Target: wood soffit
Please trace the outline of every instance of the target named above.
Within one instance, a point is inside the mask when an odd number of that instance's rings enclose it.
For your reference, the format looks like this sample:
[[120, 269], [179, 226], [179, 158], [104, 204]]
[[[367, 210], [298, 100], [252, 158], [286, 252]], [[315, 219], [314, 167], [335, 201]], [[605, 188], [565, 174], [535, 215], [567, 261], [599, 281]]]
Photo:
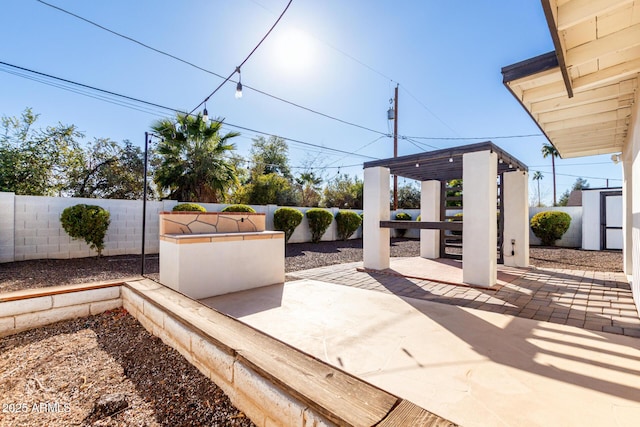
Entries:
[[542, 0], [543, 7], [555, 47], [554, 51], [502, 68], [503, 82], [527, 111], [562, 157], [575, 157], [594, 154], [616, 153], [622, 151], [630, 125], [633, 105], [637, 97], [640, 72], [640, 1], [628, 0]]

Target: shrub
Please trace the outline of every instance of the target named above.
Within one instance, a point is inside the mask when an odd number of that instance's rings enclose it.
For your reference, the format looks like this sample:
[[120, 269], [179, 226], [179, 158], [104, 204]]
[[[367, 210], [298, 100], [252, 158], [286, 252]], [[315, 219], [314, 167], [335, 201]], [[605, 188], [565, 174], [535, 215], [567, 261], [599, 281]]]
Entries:
[[333, 220], [333, 215], [328, 210], [324, 209], [316, 208], [312, 208], [307, 211], [306, 214], [311, 232], [312, 236], [312, 243], [318, 243], [322, 236], [331, 224]]
[[198, 204], [194, 203], [183, 203], [177, 205], [173, 207], [172, 211], [175, 212], [183, 211], [192, 212], [206, 212], [206, 209], [202, 206]]
[[337, 230], [339, 238], [346, 241], [359, 228], [362, 223], [362, 218], [356, 212], [350, 211], [339, 211], [335, 217], [337, 225]]
[[301, 222], [304, 216], [302, 212], [297, 209], [288, 207], [281, 207], [274, 212], [274, 229], [280, 231], [284, 231], [285, 235], [285, 243], [289, 240], [296, 228]]
[[544, 211], [533, 216], [530, 223], [533, 233], [541, 240], [543, 245], [548, 246], [553, 246], [556, 240], [559, 240], [568, 229], [571, 222], [571, 216], [565, 212], [553, 211]]
[[[448, 220], [450, 222], [462, 222], [463, 220], [463, 213], [455, 213], [453, 217]], [[460, 236], [463, 234], [462, 231], [455, 230], [451, 230], [451, 234], [456, 236]]]
[[109, 212], [99, 206], [82, 204], [80, 204], [64, 209], [60, 218], [61, 223], [65, 231], [74, 239], [83, 239], [93, 250], [97, 250], [99, 256], [101, 256], [104, 245], [104, 239], [110, 223], [110, 216]]
[[[395, 220], [406, 221], [411, 221], [412, 219], [411, 215], [405, 212], [400, 212], [396, 214], [395, 219]], [[406, 233], [407, 229], [396, 229], [396, 233], [398, 237], [403, 237]]]
[[256, 211], [250, 206], [242, 204], [235, 204], [227, 206], [220, 212], [239, 212], [256, 213]]
[[418, 222], [422, 221], [421, 220], [421, 215], [417, 215], [419, 216], [416, 218], [417, 223]]

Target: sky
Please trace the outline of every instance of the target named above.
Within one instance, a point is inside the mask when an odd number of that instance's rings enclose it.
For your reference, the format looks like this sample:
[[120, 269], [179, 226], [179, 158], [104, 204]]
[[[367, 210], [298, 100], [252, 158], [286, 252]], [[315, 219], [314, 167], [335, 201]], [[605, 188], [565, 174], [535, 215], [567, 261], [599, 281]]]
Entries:
[[[234, 139], [237, 154], [249, 159], [252, 139], [259, 135], [277, 135], [288, 139], [290, 163], [295, 174], [310, 165], [328, 181], [340, 173], [362, 177], [363, 161], [393, 157], [393, 123], [386, 116], [398, 84], [398, 154], [404, 155], [490, 140], [529, 166], [531, 178], [535, 170], [544, 174], [540, 184], [543, 204], [553, 203], [551, 160], [542, 158], [541, 147], [548, 140], [502, 83], [502, 67], [554, 50], [540, 2], [533, 0], [405, 0], [392, 2], [376, 0], [293, 0], [280, 22], [242, 67], [243, 98], [235, 99], [235, 82], [228, 82], [205, 103], [210, 116], [225, 120], [224, 131], [240, 131], [242, 135]], [[144, 134], [157, 119], [175, 117], [172, 111], [192, 111], [224, 80], [211, 73], [226, 77], [250, 54], [284, 9], [289, 0], [121, 0], [99, 1], [45, 0], [2, 0], [0, 61], [11, 66], [0, 64], [0, 116], [19, 116], [27, 106], [39, 115], [38, 128], [60, 123], [76, 125], [85, 135], [84, 142], [103, 137], [144, 146]], [[593, 187], [621, 186], [621, 166], [613, 164], [609, 155], [556, 160], [558, 198], [581, 176]], [[153, 107], [35, 75], [13, 65], [167, 107]], [[530, 193], [538, 186], [530, 182]]]

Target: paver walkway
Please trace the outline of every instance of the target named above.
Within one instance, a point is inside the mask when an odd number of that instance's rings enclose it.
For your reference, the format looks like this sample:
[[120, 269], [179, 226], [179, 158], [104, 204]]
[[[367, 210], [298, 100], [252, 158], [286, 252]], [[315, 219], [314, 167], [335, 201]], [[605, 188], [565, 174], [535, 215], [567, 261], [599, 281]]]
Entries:
[[[626, 276], [622, 273], [548, 269], [537, 268], [519, 269], [499, 267], [499, 278], [512, 276], [495, 289], [481, 289], [424, 279], [411, 278], [402, 276], [362, 271], [362, 261], [288, 273], [287, 280], [311, 279], [363, 289], [379, 291], [400, 296], [483, 310], [537, 320], [579, 327], [586, 329], [636, 337], [640, 337], [640, 320]], [[396, 262], [407, 262], [402, 258], [392, 258], [391, 270]], [[447, 282], [457, 282], [452, 277], [438, 277]], [[434, 261], [416, 258], [427, 263]]]

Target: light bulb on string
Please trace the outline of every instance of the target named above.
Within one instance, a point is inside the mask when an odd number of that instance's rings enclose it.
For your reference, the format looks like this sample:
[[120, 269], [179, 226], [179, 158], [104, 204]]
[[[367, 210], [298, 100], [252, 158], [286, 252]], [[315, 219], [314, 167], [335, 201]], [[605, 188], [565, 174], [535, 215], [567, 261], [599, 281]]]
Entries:
[[241, 76], [241, 72], [239, 67], [237, 67], [236, 70], [238, 73], [238, 82], [236, 87], [235, 98], [238, 99], [242, 98], [242, 89]]

